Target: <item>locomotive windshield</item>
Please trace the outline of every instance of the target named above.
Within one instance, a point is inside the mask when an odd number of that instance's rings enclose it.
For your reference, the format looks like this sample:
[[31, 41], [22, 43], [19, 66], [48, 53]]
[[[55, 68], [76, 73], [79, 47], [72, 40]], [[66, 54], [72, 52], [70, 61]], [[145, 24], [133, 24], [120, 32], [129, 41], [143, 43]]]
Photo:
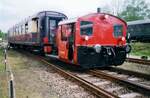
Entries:
[[114, 35], [117, 39], [119, 36], [123, 36], [123, 26], [121, 25], [114, 25]]
[[80, 24], [80, 34], [83, 35], [88, 35], [88, 36], [92, 35], [93, 31], [93, 22], [85, 21], [81, 21]]

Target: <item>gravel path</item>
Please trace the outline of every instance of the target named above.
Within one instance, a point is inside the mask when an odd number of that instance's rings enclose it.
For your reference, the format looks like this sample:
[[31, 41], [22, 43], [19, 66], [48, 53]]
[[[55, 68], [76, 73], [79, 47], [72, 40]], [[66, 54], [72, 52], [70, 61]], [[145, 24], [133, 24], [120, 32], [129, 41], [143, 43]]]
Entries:
[[15, 78], [16, 97], [19, 98], [94, 98], [96, 97], [92, 95], [88, 92], [86, 91], [85, 90], [69, 80], [64, 78], [58, 74], [52, 69], [50, 69], [50, 67], [46, 65], [45, 65], [39, 61], [36, 60], [31, 57], [26, 56], [13, 50], [9, 51], [9, 55], [8, 60], [10, 65], [11, 65]]

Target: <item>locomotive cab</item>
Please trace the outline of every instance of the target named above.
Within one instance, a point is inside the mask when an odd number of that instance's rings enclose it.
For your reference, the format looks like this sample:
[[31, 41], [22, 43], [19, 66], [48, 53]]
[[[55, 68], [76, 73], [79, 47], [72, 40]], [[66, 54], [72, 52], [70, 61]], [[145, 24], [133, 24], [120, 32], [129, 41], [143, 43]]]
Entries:
[[[120, 65], [125, 61], [128, 48], [126, 44], [126, 31], [127, 27], [125, 22], [119, 18], [112, 15], [107, 14], [103, 13], [93, 13], [95, 14], [91, 14], [72, 20], [74, 21], [70, 20], [63, 21], [59, 23], [58, 36], [58, 40], [57, 38], [58, 44], [58, 54], [59, 58], [65, 61], [74, 63], [75, 64], [79, 65], [85, 68], [102, 67], [116, 65]], [[71, 38], [72, 40], [69, 39]]]

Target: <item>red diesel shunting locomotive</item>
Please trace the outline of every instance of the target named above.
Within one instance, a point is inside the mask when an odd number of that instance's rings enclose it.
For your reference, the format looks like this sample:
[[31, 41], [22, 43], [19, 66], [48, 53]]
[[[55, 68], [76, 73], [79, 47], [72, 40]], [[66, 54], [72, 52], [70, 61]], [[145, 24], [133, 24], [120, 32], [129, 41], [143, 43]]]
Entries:
[[60, 59], [66, 62], [70, 62], [81, 66], [85, 68], [98, 67], [102, 67], [116, 65], [120, 65], [125, 61], [126, 57], [126, 55], [129, 51], [130, 50], [128, 45], [126, 45], [126, 38], [125, 40], [127, 27], [126, 22], [119, 18], [109, 14], [101, 13], [94, 13], [85, 16], [70, 20], [65, 20], [60, 22], [59, 25], [57, 33], [57, 39], [58, 53], [59, 59]]

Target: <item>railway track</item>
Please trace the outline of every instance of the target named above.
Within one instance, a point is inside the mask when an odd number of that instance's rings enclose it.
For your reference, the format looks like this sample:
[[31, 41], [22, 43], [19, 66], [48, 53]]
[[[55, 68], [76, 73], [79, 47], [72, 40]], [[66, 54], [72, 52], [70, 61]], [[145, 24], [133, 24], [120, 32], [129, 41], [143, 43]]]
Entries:
[[58, 67], [57, 66], [50, 63], [44, 59], [42, 58], [37, 58], [39, 59], [43, 62], [47, 64], [53, 68], [56, 70], [54, 71], [56, 71], [61, 75], [65, 76], [66, 78], [70, 77], [69, 78], [74, 80], [72, 81], [75, 81], [80, 85], [91, 92], [95, 95], [99, 97], [110, 98], [119, 98], [119, 97], [101, 88], [96, 86], [93, 84], [79, 77], [73, 73], [65, 71], [62, 69]]
[[[68, 79], [76, 83], [80, 86], [81, 86], [98, 97], [109, 98], [120, 98], [118, 97], [125, 98], [145, 98], [149, 98], [150, 96], [150, 82], [148, 80], [147, 83], [147, 84], [143, 82], [147, 80], [146, 79], [149, 80], [149, 75], [146, 76], [143, 74], [138, 73], [129, 71], [127, 70], [120, 69], [112, 68], [100, 70], [93, 70], [81, 72], [76, 72], [68, 70], [67, 71], [59, 65], [57, 65], [49, 63], [48, 58], [38, 57], [36, 56], [39, 60], [52, 67], [54, 70], [67, 79]], [[143, 79], [143, 81], [139, 81], [136, 77], [139, 77]], [[128, 76], [124, 76], [126, 75], [127, 72]], [[29, 55], [31, 55], [30, 53]], [[33, 57], [35, 57], [34, 55]]]
[[118, 74], [114, 72], [107, 71], [95, 70], [90, 70], [89, 73], [98, 77], [110, 80], [111, 81], [116, 82], [123, 85], [127, 86], [128, 88], [133, 90], [137, 92], [140, 92], [141, 94], [141, 92], [146, 95], [149, 95], [150, 89], [150, 81], [145, 80], [135, 77], [126, 75]]
[[[68, 78], [72, 80], [84, 88], [98, 97], [111, 98], [117, 98], [121, 97], [123, 98], [131, 96], [129, 97], [132, 98], [139, 97], [148, 98], [145, 96], [149, 96], [149, 91], [150, 91], [149, 87], [144, 86], [140, 84], [136, 84], [131, 81], [128, 81], [122, 78], [116, 77], [118, 78], [112, 78], [112, 75], [109, 75], [108, 77], [108, 73], [103, 72], [99, 70], [91, 70], [83, 73], [77, 72], [73, 72], [67, 71], [60, 67], [59, 67], [56, 65], [49, 63], [46, 59], [42, 58], [37, 58], [39, 59], [43, 62], [51, 66], [56, 71], [61, 75], [62, 75], [68, 79]], [[142, 89], [145, 92], [141, 92]], [[122, 85], [119, 84], [124, 84]], [[124, 85], [125, 85], [126, 86], [122, 86]]]
[[140, 72], [133, 71], [124, 69], [113, 67], [111, 67], [107, 70], [114, 72], [118, 72], [116, 73], [123, 74], [133, 76], [134, 76], [148, 80], [150, 80], [150, 75], [149, 74], [145, 74]]
[[126, 61], [129, 62], [138, 63], [139, 64], [150, 65], [150, 60], [146, 60], [133, 58], [127, 58]]

